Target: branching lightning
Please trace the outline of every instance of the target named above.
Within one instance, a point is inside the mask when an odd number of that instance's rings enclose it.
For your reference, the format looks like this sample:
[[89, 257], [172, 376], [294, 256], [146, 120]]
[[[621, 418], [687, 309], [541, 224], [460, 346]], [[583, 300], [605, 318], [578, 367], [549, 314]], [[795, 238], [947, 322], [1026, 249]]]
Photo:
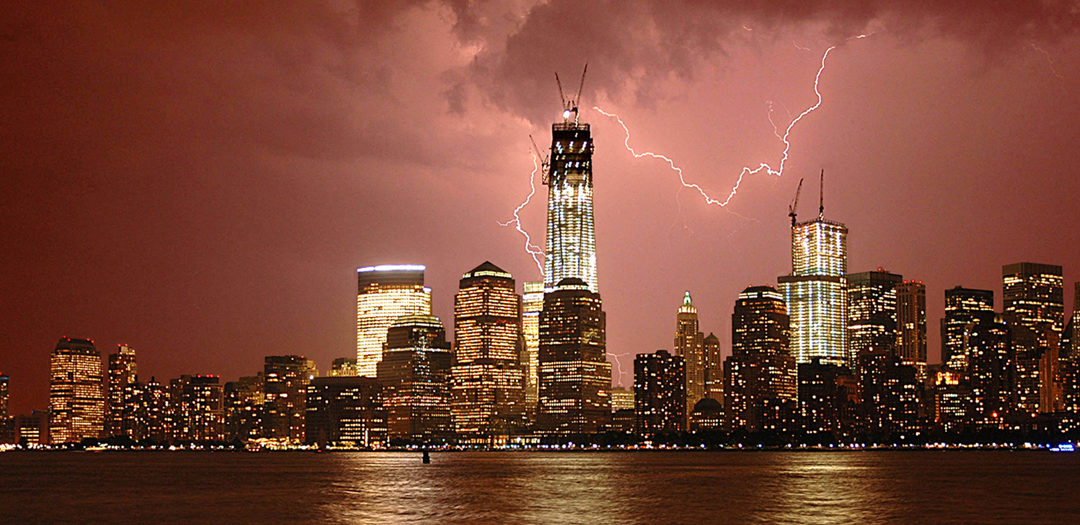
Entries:
[[[596, 106], [592, 108], [604, 116], [616, 119], [625, 132], [624, 147], [636, 158], [646, 157], [663, 160], [668, 163], [669, 167], [678, 174], [680, 182], [684, 187], [695, 189], [708, 204], [723, 207], [727, 206], [737, 193], [744, 178], [748, 175], [752, 175], [763, 172], [780, 177], [789, 158], [791, 145], [789, 138], [794, 127], [805, 117], [820, 107], [822, 103], [822, 96], [819, 90], [820, 77], [825, 69], [828, 58], [831, 52], [840, 45], [836, 44], [827, 48], [822, 56], [820, 66], [815, 76], [814, 83], [815, 103], [803, 111], [789, 123], [782, 136], [778, 135], [785, 146], [778, 166], [774, 168], [769, 164], [762, 162], [755, 168], [743, 167], [734, 185], [724, 200], [714, 198], [707, 193], [700, 185], [687, 182], [682, 169], [676, 165], [672, 159], [664, 155], [649, 151], [637, 152], [630, 144], [630, 130], [622, 119], [616, 114], [608, 112]], [[861, 34], [847, 40], [866, 38], [869, 34]]]
[[614, 359], [615, 364], [618, 371], [617, 377], [621, 385], [621, 380], [623, 375], [623, 371], [620, 359], [618, 355], [608, 352], [607, 356]]
[[523, 227], [519, 213], [523, 208], [529, 204], [536, 192], [535, 183], [536, 175], [541, 168], [541, 164], [537, 156], [533, 154], [532, 158], [534, 166], [530, 176], [530, 191], [525, 200], [514, 209], [513, 214], [514, 217], [505, 223], [499, 222], [501, 226], [506, 227], [513, 224], [518, 232], [524, 237], [524, 249], [532, 258], [538, 269], [542, 280], [544, 277], [544, 268], [540, 258], [544, 256], [544, 251], [539, 247], [532, 243], [530, 235]]
[[1042, 54], [1045, 58], [1047, 64], [1052, 74], [1058, 79], [1063, 90], [1068, 94], [1068, 89], [1066, 85], [1066, 80], [1062, 74], [1058, 70], [1049, 52], [1039, 46], [1034, 42], [1029, 42], [1030, 47]]

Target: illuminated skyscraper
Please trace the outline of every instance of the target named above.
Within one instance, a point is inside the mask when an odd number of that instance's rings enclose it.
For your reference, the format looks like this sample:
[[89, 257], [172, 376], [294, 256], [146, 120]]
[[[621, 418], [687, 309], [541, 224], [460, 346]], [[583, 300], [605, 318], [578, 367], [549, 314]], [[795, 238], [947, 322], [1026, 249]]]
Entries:
[[692, 302], [690, 292], [686, 290], [682, 303], [678, 309], [676, 329], [674, 336], [674, 347], [676, 355], [683, 357], [685, 369], [685, 382], [684, 397], [686, 405], [682, 413], [688, 417], [695, 403], [706, 396], [706, 363], [704, 347], [704, 335], [699, 329], [699, 323], [697, 311]]
[[723, 372], [723, 359], [721, 354], [719, 338], [715, 334], [711, 333], [703, 339], [706, 368], [705, 366], [705, 375], [706, 397], [723, 402], [724, 381]]
[[610, 415], [611, 364], [607, 362], [605, 328], [606, 321], [599, 294], [590, 291], [587, 284], [579, 278], [566, 278], [559, 282], [554, 291], [545, 294], [540, 326], [538, 430], [545, 433], [567, 435], [596, 433], [602, 429]]
[[1015, 390], [1018, 408], [1028, 414], [1056, 412], [1062, 403], [1059, 355], [1061, 336], [1064, 330], [1064, 312], [1062, 266], [1022, 262], [1003, 266], [1003, 299], [1004, 317], [1012, 327], [1012, 349], [1014, 353], [1016, 373]]
[[1002, 266], [1003, 282], [1003, 313], [1015, 315], [1019, 323], [1032, 327], [1041, 324], [1049, 325], [1051, 329], [1060, 335], [1063, 330], [1064, 311], [1062, 267], [1058, 265], [1052, 265], [1024, 262]]
[[509, 274], [488, 261], [463, 274], [455, 301], [455, 326], [454, 365], [452, 375], [452, 409], [455, 427], [461, 441], [487, 444], [504, 439], [525, 424], [525, 384], [521, 357], [524, 341], [522, 333], [521, 298], [516, 294], [514, 278]]
[[552, 124], [552, 139], [549, 170], [543, 181], [549, 186], [545, 262], [545, 288], [550, 291], [565, 278], [578, 278], [586, 282], [590, 291], [598, 293], [596, 248], [593, 209], [593, 178], [591, 161], [594, 147], [588, 123], [579, 123], [576, 101], [570, 101], [563, 114], [563, 121]]
[[265, 394], [263, 424], [263, 437], [287, 440], [292, 442], [301, 443], [305, 441], [305, 399], [304, 395], [307, 385], [319, 375], [314, 362], [299, 355], [265, 356], [263, 373]]
[[541, 311], [543, 307], [544, 285], [542, 281], [526, 281], [524, 285], [522, 320], [525, 350], [523, 362], [525, 377], [525, 393], [526, 413], [530, 421], [535, 420], [538, 400], [539, 370], [538, 354], [539, 348], [539, 327]]
[[245, 441], [262, 437], [263, 419], [265, 396], [265, 382], [263, 376], [260, 374], [256, 376], [244, 376], [235, 381], [224, 383], [224, 395], [226, 430], [226, 440], [238, 440]]
[[968, 325], [965, 330], [963, 351], [968, 360], [968, 375], [971, 391], [971, 404], [969, 416], [974, 424], [981, 427], [1000, 428], [1006, 418], [1015, 411], [1016, 403], [1013, 391], [1016, 374], [1015, 357], [1012, 347], [1009, 327], [1002, 315], [991, 312], [978, 312], [973, 315], [974, 319]]
[[634, 361], [634, 397], [636, 422], [635, 429], [638, 435], [648, 437], [658, 434], [679, 432], [687, 429], [688, 419], [686, 414], [685, 373], [684, 360], [682, 356], [672, 355], [667, 351], [662, 349], [650, 354], [638, 354]]
[[394, 444], [429, 444], [446, 442], [452, 437], [453, 425], [450, 402], [451, 346], [446, 340], [444, 326], [436, 316], [416, 315], [397, 319], [390, 327], [382, 359], [378, 365], [378, 381], [382, 387], [387, 421], [387, 438]]
[[223, 441], [225, 437], [225, 419], [223, 387], [218, 375], [184, 375], [170, 382], [173, 400], [173, 406], [176, 416], [176, 424], [173, 429], [175, 439], [186, 441]]
[[136, 382], [137, 376], [136, 358], [134, 349], [127, 345], [122, 344], [117, 347], [117, 352], [108, 356], [108, 415], [106, 423], [107, 434], [113, 436], [126, 435], [131, 438], [130, 432], [126, 432], [123, 426], [125, 406], [125, 390], [132, 384]]
[[357, 370], [360, 376], [374, 377], [377, 372], [377, 364], [381, 357], [388, 327], [399, 317], [416, 314], [431, 315], [431, 289], [424, 286], [424, 265], [382, 265], [358, 268], [357, 323]]
[[902, 364], [915, 366], [919, 373], [919, 377], [924, 377], [927, 359], [926, 304], [926, 292], [925, 286], [921, 281], [907, 280], [897, 286], [897, 316], [899, 336], [897, 346], [897, 354]]
[[811, 359], [820, 358], [823, 364], [853, 365], [853, 358], [847, 345], [846, 284], [847, 261], [846, 238], [849, 231], [845, 225], [823, 219], [823, 207], [816, 220], [792, 224], [792, 275], [778, 277], [780, 288], [786, 302], [791, 322], [791, 349], [798, 363], [808, 363]]
[[874, 271], [847, 274], [847, 318], [849, 355], [857, 357], [869, 352], [893, 352], [898, 339], [897, 322], [897, 287], [902, 281], [902, 276], [879, 268]]
[[772, 286], [751, 286], [739, 293], [732, 316], [732, 355], [728, 357], [725, 368], [725, 415], [731, 428], [744, 428], [751, 432], [780, 430], [785, 409], [793, 414], [797, 390], [796, 365], [789, 348], [790, 323], [782, 295]]
[[[964, 352], [964, 336], [967, 325], [976, 319], [979, 314], [994, 312], [994, 292], [990, 290], [969, 289], [958, 286], [945, 291], [945, 313], [941, 323], [942, 361], [955, 371], [966, 371], [969, 361], [968, 357]], [[955, 380], [951, 376], [948, 381]]]
[[63, 337], [57, 344], [51, 356], [50, 373], [50, 435], [53, 443], [75, 442], [87, 438], [100, 438], [103, 432], [105, 413], [104, 382], [101, 358], [92, 340]]

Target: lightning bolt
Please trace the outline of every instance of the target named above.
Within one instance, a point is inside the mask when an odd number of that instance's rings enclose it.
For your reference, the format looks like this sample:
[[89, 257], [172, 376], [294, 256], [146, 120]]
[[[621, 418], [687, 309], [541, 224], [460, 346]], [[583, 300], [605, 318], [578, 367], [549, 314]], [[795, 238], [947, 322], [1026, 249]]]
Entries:
[[1058, 79], [1063, 90], [1068, 94], [1068, 89], [1066, 85], [1066, 80], [1062, 74], [1058, 70], [1049, 52], [1039, 46], [1034, 42], [1029, 42], [1029, 46], [1043, 55], [1052, 74]]
[[543, 263], [539, 259], [544, 256], [543, 250], [539, 247], [532, 243], [530, 235], [523, 227], [519, 213], [524, 207], [528, 205], [535, 194], [536, 190], [535, 185], [535, 179], [536, 175], [540, 169], [540, 163], [536, 155], [532, 153], [532, 158], [534, 166], [530, 176], [530, 191], [525, 200], [514, 209], [513, 214], [513, 218], [504, 223], [500, 222], [500, 226], [507, 227], [513, 224], [515, 228], [524, 238], [524, 249], [532, 258], [537, 268], [542, 280], [544, 277]]
[[618, 371], [618, 382], [621, 386], [621, 380], [623, 375], [623, 371], [620, 359], [620, 356], [611, 353], [607, 353], [607, 356], [614, 359], [614, 362]]
[[[606, 117], [615, 119], [623, 129], [625, 134], [624, 147], [636, 158], [648, 157], [665, 161], [673, 171], [678, 174], [680, 182], [684, 187], [696, 190], [707, 204], [723, 207], [727, 206], [737, 193], [744, 177], [764, 172], [778, 177], [782, 175], [786, 164], [789, 159], [791, 145], [789, 138], [792, 131], [802, 119], [820, 107], [822, 103], [822, 96], [819, 90], [820, 78], [825, 69], [828, 57], [840, 44], [836, 44], [827, 48], [822, 56], [819, 68], [815, 76], [813, 89], [816, 96], [816, 102], [796, 116], [787, 126], [782, 136], [778, 135], [785, 146], [778, 167], [774, 168], [765, 162], [760, 163], [757, 167], [743, 167], [734, 185], [726, 197], [722, 200], [711, 197], [699, 184], [687, 182], [682, 169], [676, 165], [672, 159], [662, 154], [655, 153], [650, 151], [638, 152], [630, 145], [630, 130], [622, 119], [616, 114], [607, 112], [596, 105], [592, 108]], [[861, 39], [870, 36], [870, 34], [861, 34], [844, 40]]]

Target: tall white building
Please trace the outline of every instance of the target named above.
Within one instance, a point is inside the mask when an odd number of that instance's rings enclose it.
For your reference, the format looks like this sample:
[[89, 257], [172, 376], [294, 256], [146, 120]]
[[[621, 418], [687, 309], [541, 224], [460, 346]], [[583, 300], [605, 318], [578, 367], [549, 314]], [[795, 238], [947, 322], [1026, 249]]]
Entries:
[[596, 248], [593, 209], [593, 181], [591, 164], [593, 149], [589, 124], [578, 122], [576, 105], [563, 113], [565, 121], [552, 124], [552, 140], [549, 170], [543, 181], [549, 186], [545, 265], [545, 288], [550, 291], [564, 278], [580, 278], [587, 284], [589, 291], [598, 293]]
[[424, 265], [382, 265], [358, 268], [357, 321], [357, 373], [361, 376], [376, 377], [378, 363], [382, 358], [383, 345], [386, 341], [387, 331], [392, 323], [399, 318], [408, 315], [431, 315], [431, 289], [424, 285]]
[[822, 214], [815, 220], [792, 225], [792, 275], [778, 277], [778, 283], [786, 302], [791, 325], [791, 352], [797, 363], [805, 363], [819, 357], [825, 364], [852, 365], [856, 356], [850, 355], [847, 343], [846, 294], [847, 252], [846, 239], [848, 231], [845, 225], [824, 219]]

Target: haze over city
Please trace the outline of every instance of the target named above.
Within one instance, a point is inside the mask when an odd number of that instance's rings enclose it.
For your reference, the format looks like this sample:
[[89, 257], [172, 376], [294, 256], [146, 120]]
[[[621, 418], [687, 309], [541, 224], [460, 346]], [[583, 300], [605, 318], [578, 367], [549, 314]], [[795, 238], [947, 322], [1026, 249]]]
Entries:
[[[572, 86], [588, 60], [580, 118], [593, 126], [598, 284], [607, 314], [607, 350], [629, 363], [635, 354], [671, 347], [675, 312], [686, 289], [692, 291], [704, 332], [718, 335], [724, 355], [730, 354], [730, 318], [736, 294], [748, 285], [771, 283], [791, 270], [788, 206], [800, 178], [807, 177], [800, 212], [815, 215], [817, 172], [826, 169], [825, 214], [849, 227], [848, 270], [855, 272], [881, 267], [927, 284], [929, 361], [937, 363], [943, 290], [957, 285], [1001, 291], [1001, 265], [1024, 260], [1064, 265], [1065, 290], [1071, 290], [1080, 256], [1076, 131], [1080, 118], [1077, 18], [1067, 2], [997, 6], [971, 1], [903, 8], [883, 1], [850, 11], [806, 2], [769, 7], [556, 1], [547, 3], [300, 4], [269, 12], [243, 6], [17, 5], [0, 25], [0, 146], [3, 158], [0, 272], [0, 371], [11, 376], [11, 412], [47, 407], [49, 355], [60, 335], [94, 338], [103, 354], [122, 342], [139, 349], [140, 373], [166, 379], [183, 373], [252, 374], [269, 353], [302, 353], [326, 369], [333, 358], [355, 356], [356, 267], [387, 263], [424, 264], [436, 315], [448, 323], [460, 274], [489, 259], [522, 281], [540, 278], [515, 229], [500, 226], [528, 193], [533, 161], [530, 133], [543, 149], [562, 108], [552, 72]], [[781, 127], [817, 100], [812, 86], [826, 48], [837, 45], [820, 77], [821, 106], [793, 128], [784, 176], [749, 175], [727, 208], [708, 205], [660, 160], [634, 158], [623, 146], [623, 129], [591, 107], [619, 114], [632, 131], [631, 146], [673, 157], [688, 179], [715, 196], [726, 197], [743, 166], [778, 163], [784, 148], [769, 119]], [[542, 192], [521, 214], [525, 228], [542, 244], [545, 206]]]

